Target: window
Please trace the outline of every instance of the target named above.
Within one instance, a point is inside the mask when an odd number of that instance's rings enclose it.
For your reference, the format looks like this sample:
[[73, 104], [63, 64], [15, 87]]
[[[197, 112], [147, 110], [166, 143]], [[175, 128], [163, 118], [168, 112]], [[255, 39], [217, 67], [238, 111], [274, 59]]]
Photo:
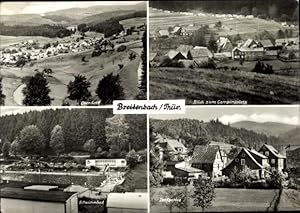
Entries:
[[241, 165], [245, 165], [245, 159], [241, 159]]
[[271, 164], [275, 164], [275, 159], [271, 159]]
[[242, 153], [242, 157], [245, 157], [245, 153]]
[[235, 162], [239, 162], [239, 159], [237, 158], [236, 157]]
[[269, 156], [269, 151], [265, 151], [265, 156]]

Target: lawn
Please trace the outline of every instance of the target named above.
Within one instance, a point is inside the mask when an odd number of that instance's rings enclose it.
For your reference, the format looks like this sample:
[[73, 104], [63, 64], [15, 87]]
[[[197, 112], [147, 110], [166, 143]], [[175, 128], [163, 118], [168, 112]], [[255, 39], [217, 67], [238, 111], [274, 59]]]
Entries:
[[295, 71], [296, 73], [290, 76], [278, 75], [267, 75], [244, 71], [199, 69], [179, 68], [150, 68], [150, 99], [186, 99], [186, 104], [192, 104], [196, 99], [197, 101], [204, 100], [214, 101], [221, 100], [243, 100], [250, 104], [294, 104], [299, 102], [299, 91], [300, 79], [294, 76], [299, 76], [299, 70]]
[[[125, 91], [125, 99], [130, 99], [136, 96], [138, 92], [137, 83], [137, 72], [139, 64], [139, 57], [132, 61], [128, 59], [129, 54], [132, 50], [128, 49], [124, 52], [104, 53], [98, 57], [91, 57], [92, 50], [88, 50], [80, 53], [72, 53], [64, 55], [60, 55], [39, 60], [34, 62], [32, 66], [28, 64], [21, 68], [9, 67], [1, 66], [0, 74], [3, 78], [3, 92], [6, 96], [5, 105], [15, 106], [22, 102], [22, 100], [14, 100], [14, 98], [23, 99], [22, 94], [14, 94], [22, 91], [17, 89], [21, 84], [21, 78], [25, 76], [31, 76], [35, 74], [34, 70], [38, 69], [40, 72], [45, 68], [52, 68], [53, 74], [48, 79], [51, 91], [50, 93], [50, 97], [54, 98], [52, 105], [60, 106], [63, 100], [67, 95], [67, 84], [74, 79], [74, 75], [80, 74], [85, 76], [91, 83], [90, 90], [94, 96], [99, 81], [106, 75], [112, 72], [116, 74], [119, 72], [118, 64], [123, 64], [124, 66], [121, 72], [121, 81]], [[134, 49], [138, 46], [141, 47], [141, 42], [136, 41], [132, 41], [127, 44], [135, 44]], [[81, 60], [84, 55], [85, 57], [85, 63]]]
[[[221, 21], [223, 26], [222, 28], [216, 31], [220, 36], [224, 36], [237, 34], [250, 36], [255, 34], [264, 30], [268, 30], [270, 32], [275, 34], [280, 29], [284, 30], [289, 28], [281, 26], [281, 24], [272, 20], [267, 20], [256, 18], [245, 18], [223, 17], [216, 17], [215, 14], [203, 13], [200, 15], [184, 15], [177, 12], [172, 13], [168, 13], [150, 8], [150, 21], [150, 33], [154, 34], [156, 30], [161, 29], [168, 29], [169, 26], [174, 27], [177, 23], [181, 26], [187, 26], [191, 24], [195, 24], [195, 26], [206, 25], [213, 25], [219, 21]], [[196, 11], [193, 13], [198, 14]], [[296, 29], [293, 30], [297, 31]]]
[[137, 165], [126, 174], [124, 183], [122, 184], [124, 187], [128, 187], [129, 185], [130, 189], [132, 187], [135, 189], [140, 189], [147, 190], [147, 165], [146, 163], [142, 163]]
[[288, 189], [284, 189], [281, 196], [278, 209], [280, 211], [296, 211], [294, 210], [300, 211], [300, 191], [298, 190]]
[[[271, 190], [249, 189], [237, 189], [217, 188], [215, 190], [216, 196], [210, 208], [206, 209], [206, 211], [221, 212], [258, 211], [265, 211], [269, 210], [272, 211], [274, 207], [274, 198], [276, 198], [278, 194], [278, 190]], [[168, 212], [167, 208], [162, 203], [158, 202], [153, 206], [151, 207], [151, 211], [156, 212]], [[193, 200], [189, 198], [188, 202], [188, 206], [187, 211], [190, 212], [199, 212], [202, 210], [198, 207], [193, 207]], [[159, 192], [163, 192], [166, 188], [153, 188], [154, 192], [153, 196], [154, 195], [156, 199], [160, 199], [161, 195], [160, 196]], [[175, 187], [179, 189], [184, 190], [184, 187]], [[176, 211], [174, 208], [174, 212], [178, 212], [178, 208]]]

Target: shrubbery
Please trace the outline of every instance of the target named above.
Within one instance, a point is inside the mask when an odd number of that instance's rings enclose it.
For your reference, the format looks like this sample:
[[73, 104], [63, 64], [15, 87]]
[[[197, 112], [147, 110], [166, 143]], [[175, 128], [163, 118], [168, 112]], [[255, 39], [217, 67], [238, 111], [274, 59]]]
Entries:
[[263, 62], [259, 61], [258, 61], [255, 66], [253, 70], [252, 71], [257, 73], [268, 74], [272, 74], [274, 73], [273, 68], [271, 65], [267, 64], [265, 65]]

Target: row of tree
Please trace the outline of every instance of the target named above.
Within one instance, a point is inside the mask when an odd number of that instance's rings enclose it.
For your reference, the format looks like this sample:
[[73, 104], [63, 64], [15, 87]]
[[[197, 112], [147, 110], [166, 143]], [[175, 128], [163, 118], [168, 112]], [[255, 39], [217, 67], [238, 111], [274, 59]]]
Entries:
[[209, 122], [205, 122], [194, 119], [177, 119], [173, 120], [151, 120], [151, 124], [152, 124], [155, 132], [174, 138], [180, 138], [184, 140], [186, 144], [186, 146], [192, 150], [195, 145], [200, 145], [205, 144], [212, 140], [215, 141], [224, 142], [232, 144], [239, 146], [248, 147], [260, 147], [264, 143], [268, 143], [274, 145], [282, 144], [281, 139], [272, 136], [268, 136], [244, 129], [235, 128], [230, 126], [230, 124], [226, 125], [217, 120], [212, 120]]
[[[42, 72], [38, 72], [33, 76], [25, 78], [23, 80], [26, 86], [23, 90], [24, 98], [22, 103], [26, 106], [46, 106], [51, 105], [53, 98], [50, 97], [50, 91], [49, 84], [47, 79], [47, 75], [44, 71]], [[124, 98], [124, 94], [119, 75], [114, 75], [111, 73], [102, 78], [99, 82], [96, 91], [97, 96], [101, 100], [101, 104], [105, 105], [108, 104], [112, 104], [113, 100], [119, 100]], [[82, 101], [93, 101], [93, 98], [89, 90], [91, 83], [87, 80], [85, 76], [79, 74], [76, 76], [74, 76], [74, 80], [69, 82], [67, 86], [68, 96], [69, 100], [74, 100], [80, 105]], [[68, 105], [68, 102], [64, 102], [63, 105]]]
[[299, 5], [298, 1], [294, 0], [288, 0], [284, 1], [280, 0], [255, 1], [251, 0], [241, 0], [235, 1], [219, 0], [201, 1], [197, 1], [193, 0], [186, 3], [186, 1], [151, 1], [150, 4], [151, 7], [159, 8], [174, 11], [182, 11], [199, 10], [210, 13], [231, 14], [252, 15], [257, 16], [262, 18], [266, 18], [279, 19], [283, 21], [298, 21], [299, 17]]
[[10, 26], [5, 25], [2, 23], [0, 23], [0, 30], [2, 35], [15, 36], [41, 36], [53, 38], [57, 37], [62, 38], [70, 35], [75, 32], [69, 30], [62, 26], [58, 25], [51, 25], [47, 24], [36, 26], [18, 26], [20, 25]]
[[72, 152], [87, 152], [94, 156], [97, 155], [102, 158], [113, 157], [125, 157], [128, 152], [133, 149], [138, 151], [147, 148], [146, 120], [146, 116], [128, 115], [118, 115], [112, 116], [112, 109], [61, 109], [51, 110], [35, 111], [27, 112], [23, 114], [7, 115], [0, 117], [0, 133], [2, 152], [7, 154], [10, 149], [12, 154], [40, 155], [45, 154], [59, 155]]

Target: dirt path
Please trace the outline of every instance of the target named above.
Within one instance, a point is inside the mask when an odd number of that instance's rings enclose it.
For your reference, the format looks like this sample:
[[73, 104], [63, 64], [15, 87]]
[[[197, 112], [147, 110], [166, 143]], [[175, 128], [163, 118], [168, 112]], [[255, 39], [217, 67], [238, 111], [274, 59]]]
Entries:
[[13, 95], [13, 99], [16, 104], [21, 106], [23, 105], [23, 101], [24, 97], [22, 90], [27, 86], [24, 84], [22, 84], [14, 91]]

